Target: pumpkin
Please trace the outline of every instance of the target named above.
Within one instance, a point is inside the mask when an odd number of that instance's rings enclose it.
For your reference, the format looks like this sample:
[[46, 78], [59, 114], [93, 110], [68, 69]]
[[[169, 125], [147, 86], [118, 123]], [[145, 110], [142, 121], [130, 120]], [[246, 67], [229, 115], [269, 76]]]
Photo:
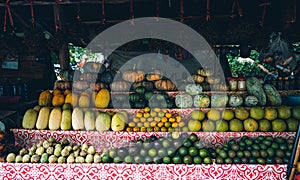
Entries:
[[186, 93], [191, 94], [189, 95], [194, 95], [201, 94], [202, 92], [202, 88], [201, 84], [189, 84], [187, 85], [186, 85], [185, 89]]
[[232, 94], [229, 98], [228, 105], [232, 107], [237, 107], [243, 104], [243, 99], [240, 95], [236, 94]]
[[128, 92], [130, 88], [130, 83], [129, 83], [125, 81], [113, 81], [115, 82], [111, 83], [110, 87], [111, 91], [120, 92]]
[[106, 89], [101, 89], [98, 93], [95, 100], [95, 106], [98, 108], [107, 108], [109, 104], [110, 100], [110, 92]]
[[114, 75], [115, 75], [114, 71], [105, 71], [101, 76], [100, 81], [101, 79], [101, 82], [108, 84], [112, 83], [114, 79]]
[[83, 67], [84, 72], [87, 73], [97, 73], [102, 74], [106, 69], [104, 65], [100, 63], [94, 62], [87, 62]]
[[144, 99], [149, 101], [152, 97], [154, 94], [152, 91], [146, 91], [144, 94]]
[[160, 71], [158, 70], [154, 70], [154, 71], [149, 73], [148, 75], [147, 73], [146, 79], [149, 81], [153, 81], [160, 80], [162, 77], [162, 75]]
[[138, 86], [140, 87], [135, 88], [135, 92], [142, 95], [145, 93], [146, 89], [146, 88], [142, 86]]
[[158, 100], [165, 100], [169, 99], [169, 95], [165, 92], [160, 92], [157, 97]]
[[104, 82], [100, 82], [98, 83], [91, 83], [90, 86], [89, 86], [92, 91], [99, 91], [101, 89], [106, 88], [107, 89], [108, 88], [107, 84], [103, 83]]
[[217, 84], [222, 80], [218, 77], [207, 77], [206, 80], [207, 83], [212, 84]]
[[140, 98], [140, 95], [137, 93], [133, 93], [129, 94], [129, 101], [133, 102], [137, 102]]
[[65, 103], [65, 99], [64, 95], [60, 94], [57, 94], [53, 96], [52, 100], [52, 104], [55, 108], [57, 106], [61, 106]]
[[86, 81], [75, 81], [77, 82], [73, 82], [73, 88], [74, 88], [81, 91], [86, 90], [89, 86], [88, 82]]
[[196, 95], [194, 98], [194, 107], [201, 108], [206, 108], [210, 106], [210, 99], [208, 95]]
[[131, 87], [132, 87], [133, 91], [134, 90], [138, 87], [141, 86], [145, 87], [147, 91], [152, 91], [154, 87], [154, 86], [153, 82], [147, 81], [143, 81], [141, 82], [137, 82], [133, 83]]
[[156, 88], [156, 89], [160, 90], [171, 91], [176, 89], [176, 86], [171, 80], [167, 79], [161, 79], [163, 80], [159, 80], [154, 83], [154, 84]]
[[188, 80], [188, 82], [200, 83], [204, 82], [205, 78], [203, 76], [197, 75], [191, 75], [193, 76], [189, 76], [187, 80]]
[[145, 108], [147, 106], [147, 102], [145, 100], [141, 99], [138, 100], [138, 101], [134, 103], [134, 107], [140, 109]]
[[123, 73], [122, 77], [125, 81], [132, 82], [140, 82], [144, 80], [145, 76], [144, 72], [140, 70], [136, 70], [136, 64], [134, 64], [134, 66], [132, 70], [131, 71], [127, 71]]
[[188, 94], [179, 94], [177, 95], [176, 95], [175, 99], [175, 103], [178, 108], [188, 108], [192, 107], [193, 103], [193, 101], [192, 97]]
[[173, 108], [175, 105], [175, 98], [171, 98], [167, 100], [166, 99], [167, 108]]
[[50, 106], [52, 101], [52, 95], [50, 91], [48, 90], [41, 92], [39, 96], [38, 102], [39, 106]]

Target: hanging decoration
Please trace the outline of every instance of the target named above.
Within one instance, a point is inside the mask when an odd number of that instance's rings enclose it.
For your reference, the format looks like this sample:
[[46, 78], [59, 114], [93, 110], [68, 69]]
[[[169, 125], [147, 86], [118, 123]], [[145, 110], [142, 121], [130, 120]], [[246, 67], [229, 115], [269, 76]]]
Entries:
[[206, 9], [206, 21], [210, 21], [211, 17], [210, 16], [210, 0], [207, 0], [207, 2], [206, 6], [207, 4]]
[[78, 0], [77, 5], [77, 15], [76, 19], [79, 21], [81, 21], [80, 13], [81, 9], [81, 0]]
[[59, 12], [58, 1], [60, 0], [56, 0], [55, 4], [54, 5], [54, 18], [56, 33], [60, 28], [60, 17]]
[[261, 28], [262, 27], [264, 27], [265, 18], [266, 14], [266, 9], [269, 4], [270, 6], [270, 3], [267, 3], [267, 0], [265, 0], [265, 2], [259, 5], [259, 6], [263, 7], [263, 11], [260, 23]]
[[184, 4], [183, 0], [180, 0], [180, 22], [183, 23], [184, 19]]
[[291, 23], [295, 23], [296, 22], [296, 18], [297, 14], [296, 9], [297, 4], [296, 0], [294, 0], [293, 3], [293, 14], [291, 18], [292, 19], [286, 22]]
[[102, 24], [105, 24], [106, 19], [105, 8], [105, 2], [106, 1], [102, 0], [102, 4], [101, 2], [102, 8]]
[[238, 10], [238, 13], [241, 18], [243, 15], [243, 13], [240, 5], [239, 0], [235, 0], [233, 1], [232, 10], [232, 19], [234, 16], [235, 7], [237, 6]]
[[6, 0], [5, 6], [6, 6], [5, 10], [4, 19], [4, 27], [3, 31], [6, 32], [7, 28], [7, 14], [9, 17], [10, 23], [13, 29], [14, 29], [14, 22], [12, 16], [11, 10], [9, 4], [9, 0]]
[[133, 4], [133, 0], [130, 0], [130, 14], [131, 24], [134, 25], [134, 17]]
[[35, 22], [34, 11], [33, 4], [33, 0], [30, 0], [30, 4], [31, 16], [32, 25], [34, 26]]
[[156, 0], [156, 15], [155, 20], [156, 18], [157, 22], [160, 15], [160, 4], [159, 0]]

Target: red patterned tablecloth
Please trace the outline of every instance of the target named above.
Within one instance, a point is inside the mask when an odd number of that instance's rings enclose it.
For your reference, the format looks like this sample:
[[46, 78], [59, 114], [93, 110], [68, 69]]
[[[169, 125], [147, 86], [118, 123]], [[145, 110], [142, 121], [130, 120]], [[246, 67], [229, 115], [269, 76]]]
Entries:
[[[129, 145], [133, 141], [139, 139], [145, 139], [153, 135], [158, 136], [165, 136], [169, 133], [165, 132], [114, 132], [110, 131], [106, 132], [90, 131], [62, 131], [40, 130], [33, 130], [15, 129], [11, 129], [15, 136], [16, 145], [23, 147], [29, 147], [33, 144], [35, 144], [42, 140], [46, 140], [51, 137], [61, 141], [63, 138], [67, 138], [71, 142], [76, 144], [80, 144], [87, 143], [96, 147], [98, 150], [105, 147], [109, 148], [118, 147]], [[238, 139], [245, 135], [252, 137], [256, 137], [260, 135], [266, 136], [281, 137], [285, 137], [289, 139], [296, 137], [294, 132], [195, 132], [198, 136], [201, 142], [207, 147], [217, 146], [222, 145], [232, 139]]]
[[211, 165], [185, 165], [163, 164], [160, 165], [156, 164], [45, 164], [37, 163], [39, 164], [25, 163], [18, 164], [8, 163], [0, 163], [0, 179], [6, 180], [15, 179], [46, 179], [50, 180], [63, 179], [69, 179], [73, 180], [78, 179], [116, 179], [120, 180], [125, 179], [137, 180], [144, 179], [146, 180], [151, 179], [162, 179], [166, 180], [171, 179], [185, 179], [189, 180], [196, 179], [212, 179], [225, 180], [252, 179], [281, 180], [286, 178], [286, 165], [244, 165], [246, 164], [230, 165], [226, 164], [220, 165], [215, 164]]

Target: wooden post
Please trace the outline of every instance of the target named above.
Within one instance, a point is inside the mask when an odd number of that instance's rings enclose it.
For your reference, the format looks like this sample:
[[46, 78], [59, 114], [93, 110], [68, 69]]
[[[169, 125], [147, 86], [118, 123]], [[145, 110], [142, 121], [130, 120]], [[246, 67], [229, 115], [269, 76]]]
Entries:
[[70, 69], [70, 64], [69, 51], [68, 46], [67, 44], [63, 44], [61, 48], [59, 50], [59, 58], [61, 69], [62, 70], [70, 70], [71, 68]]

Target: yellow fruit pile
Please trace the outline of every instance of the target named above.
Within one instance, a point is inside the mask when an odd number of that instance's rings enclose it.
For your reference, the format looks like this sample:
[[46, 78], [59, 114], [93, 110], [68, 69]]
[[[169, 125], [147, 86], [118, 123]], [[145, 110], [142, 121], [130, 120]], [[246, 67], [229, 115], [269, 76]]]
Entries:
[[180, 130], [180, 128], [184, 127], [185, 123], [182, 119], [180, 115], [174, 114], [173, 114], [167, 110], [158, 108], [155, 108], [152, 110], [148, 107], [145, 108], [140, 110], [136, 113], [131, 122], [128, 123], [128, 128], [127, 126], [126, 131], [131, 132], [131, 131], [138, 132], [171, 132], [175, 130]]

